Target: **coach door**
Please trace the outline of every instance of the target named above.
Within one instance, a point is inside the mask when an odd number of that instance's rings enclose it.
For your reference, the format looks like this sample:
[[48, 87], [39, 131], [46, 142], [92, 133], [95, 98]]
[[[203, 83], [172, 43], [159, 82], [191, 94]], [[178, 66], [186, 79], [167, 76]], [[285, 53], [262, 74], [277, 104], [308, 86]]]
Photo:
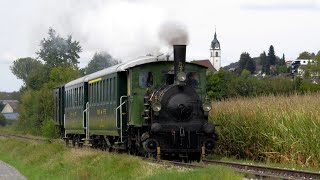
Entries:
[[117, 90], [117, 127], [119, 130], [120, 136], [126, 135], [125, 134], [127, 127], [127, 122], [128, 114], [127, 109], [128, 111], [128, 105], [127, 84], [128, 81], [126, 80], [128, 79], [127, 72], [120, 72], [118, 73]]

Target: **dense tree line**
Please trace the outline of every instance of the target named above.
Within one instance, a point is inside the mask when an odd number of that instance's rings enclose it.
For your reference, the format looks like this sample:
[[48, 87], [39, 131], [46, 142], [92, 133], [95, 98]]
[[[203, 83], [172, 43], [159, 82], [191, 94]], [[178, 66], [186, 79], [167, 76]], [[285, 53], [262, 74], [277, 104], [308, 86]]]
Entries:
[[[243, 70], [247, 70], [251, 72], [251, 74], [269, 75], [274, 76], [282, 73], [286, 73], [288, 72], [288, 68], [286, 66], [285, 61], [285, 57], [284, 53], [281, 58], [275, 55], [275, 51], [273, 46], [272, 44], [269, 48], [268, 54], [267, 55], [265, 51], [261, 53], [259, 57], [252, 58], [248, 52], [245, 52], [240, 55], [240, 60], [235, 64], [237, 64], [236, 71], [235, 71], [237, 75], [241, 74]], [[261, 72], [256, 68], [261, 65]], [[232, 65], [233, 67], [236, 65]], [[230, 67], [232, 66], [227, 66]]]
[[210, 73], [207, 77], [207, 90], [209, 97], [213, 99], [220, 100], [228, 98], [239, 97], [246, 97], [266, 95], [273, 95], [284, 94], [289, 95], [295, 93], [299, 93], [316, 92], [320, 91], [320, 85], [313, 83], [307, 79], [296, 78], [294, 79], [289, 78], [280, 76], [276, 77], [261, 78], [251, 75], [250, 71], [244, 69], [239, 76], [231, 72], [222, 69], [216, 73]]
[[0, 100], [19, 100], [20, 98], [20, 92], [16, 91], [12, 91], [14, 92], [0, 92]]
[[28, 57], [15, 60], [10, 68], [13, 74], [24, 82], [23, 86], [20, 90], [21, 95], [20, 102], [20, 114], [17, 127], [21, 130], [35, 134], [42, 134], [50, 136], [54, 134], [53, 128], [54, 124], [53, 119], [53, 96], [52, 89], [57, 86], [75, 79], [86, 73], [91, 73], [118, 63], [119, 62], [115, 60], [107, 53], [96, 53], [93, 57], [88, 66], [82, 69], [79, 68], [79, 54], [82, 50], [80, 43], [77, 41], [73, 40], [72, 36], [62, 37], [53, 29], [50, 27], [47, 38], [43, 38], [40, 42], [40, 49], [35, 53], [38, 55], [36, 59]]

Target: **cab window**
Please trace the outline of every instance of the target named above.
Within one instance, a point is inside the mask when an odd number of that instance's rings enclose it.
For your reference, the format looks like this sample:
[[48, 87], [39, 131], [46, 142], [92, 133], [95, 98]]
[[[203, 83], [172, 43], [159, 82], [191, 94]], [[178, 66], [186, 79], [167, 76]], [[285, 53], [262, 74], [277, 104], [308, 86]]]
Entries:
[[199, 81], [200, 83], [199, 78], [199, 74], [196, 72], [189, 72], [188, 74], [187, 72], [186, 84], [194, 88], [197, 88], [199, 85]]
[[152, 72], [140, 72], [139, 77], [139, 84], [140, 88], [145, 88], [153, 86], [153, 76]]

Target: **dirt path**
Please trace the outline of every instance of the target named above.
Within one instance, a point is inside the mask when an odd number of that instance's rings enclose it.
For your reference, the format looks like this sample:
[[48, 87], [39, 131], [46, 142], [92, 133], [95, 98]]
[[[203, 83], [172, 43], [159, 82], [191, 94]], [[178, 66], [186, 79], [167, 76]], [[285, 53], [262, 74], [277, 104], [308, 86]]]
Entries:
[[0, 161], [0, 180], [25, 180], [27, 179], [18, 172], [20, 171], [18, 171], [13, 167], [8, 164], [7, 164], [2, 161]]

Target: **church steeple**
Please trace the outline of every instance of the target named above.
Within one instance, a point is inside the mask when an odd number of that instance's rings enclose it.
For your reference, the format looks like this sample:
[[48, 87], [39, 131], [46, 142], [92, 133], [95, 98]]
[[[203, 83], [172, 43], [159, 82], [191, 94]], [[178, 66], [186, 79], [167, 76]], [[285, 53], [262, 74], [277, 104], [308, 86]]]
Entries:
[[214, 38], [211, 43], [210, 52], [211, 56], [210, 54], [210, 61], [216, 70], [217, 70], [218, 72], [221, 67], [221, 52], [220, 43], [217, 38], [216, 27], [215, 29]]
[[214, 38], [211, 43], [211, 48], [214, 49], [220, 49], [220, 44], [217, 38], [216, 29], [215, 27], [215, 29]]

